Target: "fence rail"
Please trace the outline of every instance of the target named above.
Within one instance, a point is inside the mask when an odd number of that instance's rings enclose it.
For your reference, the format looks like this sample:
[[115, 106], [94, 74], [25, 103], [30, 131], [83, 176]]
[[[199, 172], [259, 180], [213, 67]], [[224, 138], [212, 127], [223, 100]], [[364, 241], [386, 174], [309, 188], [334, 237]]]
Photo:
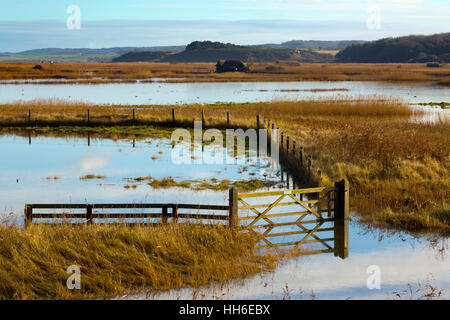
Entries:
[[[155, 225], [163, 223], [178, 223], [180, 219], [189, 219], [227, 222], [230, 227], [243, 227], [251, 232], [259, 233], [264, 243], [261, 247], [272, 247], [291, 246], [298, 247], [305, 244], [320, 244], [322, 248], [308, 251], [307, 254], [327, 252], [334, 252], [337, 257], [346, 258], [348, 254], [348, 242], [349, 196], [348, 183], [343, 180], [331, 188], [322, 187], [264, 192], [246, 193], [239, 193], [235, 187], [229, 190], [229, 205], [170, 204], [162, 203], [120, 204], [29, 204], [25, 205], [25, 226], [35, 223], [48, 223], [48, 221], [36, 221], [36, 219], [47, 219], [54, 223], [56, 218], [64, 221], [61, 222], [76, 224], [91, 224], [100, 219], [158, 219], [158, 221], [121, 221], [121, 223]], [[333, 236], [319, 237], [322, 232], [333, 232]], [[70, 210], [61, 212], [40, 212], [40, 210]], [[285, 240], [288, 236], [301, 236], [301, 239]], [[187, 212], [180, 212], [180, 210], [197, 210], [197, 213]], [[142, 212], [124, 212], [127, 210], [142, 210]], [[158, 212], [149, 212], [145, 209], [157, 209]], [[289, 227], [296, 227], [296, 230], [285, 230]], [[121, 209], [119, 213], [110, 209]], [[78, 221], [67, 221], [67, 219], [78, 219]], [[277, 242], [272, 239], [283, 239]], [[272, 212], [277, 209], [282, 212]], [[332, 223], [332, 227], [325, 225]], [[210, 212], [199, 213], [205, 210]], [[249, 212], [246, 216], [243, 211]]]
[[[141, 204], [29, 204], [25, 205], [25, 226], [37, 221], [33, 221], [36, 219], [83, 219], [83, 222], [71, 222], [75, 224], [86, 223], [90, 224], [94, 223], [94, 219], [121, 219], [160, 218], [162, 223], [167, 223], [170, 218], [176, 223], [179, 219], [189, 219], [212, 220], [229, 221], [231, 216], [230, 211], [230, 207], [226, 205], [208, 205], [186, 204], [171, 204], [149, 203]], [[98, 212], [105, 209], [131, 209], [135, 210], [142, 209], [160, 209], [160, 212]], [[224, 211], [228, 214], [208, 214], [180, 213], [180, 209], [219, 211]], [[58, 213], [50, 212], [35, 212], [40, 209], [69, 209], [78, 210], [82, 209], [84, 211], [79, 213], [67, 212]]]

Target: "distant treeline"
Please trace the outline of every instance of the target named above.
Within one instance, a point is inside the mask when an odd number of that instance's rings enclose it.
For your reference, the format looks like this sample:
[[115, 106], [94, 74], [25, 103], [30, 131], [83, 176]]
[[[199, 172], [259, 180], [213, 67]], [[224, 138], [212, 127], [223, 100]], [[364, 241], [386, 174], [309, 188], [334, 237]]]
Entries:
[[396, 38], [387, 38], [371, 42], [360, 44], [355, 44], [344, 49], [336, 55], [336, 62], [381, 63], [396, 63], [419, 62], [450, 62], [450, 33], [444, 33], [427, 36], [419, 36], [415, 35]]
[[121, 47], [101, 48], [97, 49], [83, 48], [51, 48], [35, 49], [29, 50], [13, 53], [0, 53], [0, 55], [14, 55], [27, 56], [50, 55], [72, 55], [103, 54], [122, 54], [133, 51], [163, 51], [178, 52], [184, 50], [186, 46], [157, 46], [153, 47]]
[[246, 62], [272, 62], [280, 60], [294, 60], [302, 62], [330, 62], [334, 59], [332, 55], [319, 53], [310, 50], [290, 49], [276, 49], [264, 47], [242, 46], [226, 43], [206, 41], [195, 41], [186, 46], [184, 51], [176, 53], [167, 52], [161, 53], [157, 53], [153, 51], [128, 53], [114, 59], [113, 62], [149, 61], [160, 62], [216, 62], [221, 59], [232, 60], [240, 60]]
[[145, 62], [151, 62], [160, 61], [171, 54], [171, 52], [167, 51], [133, 51], [124, 54], [116, 58], [112, 58], [112, 62], [134, 62], [138, 61]]
[[292, 48], [322, 50], [340, 50], [345, 48], [351, 45], [356, 44], [364, 43], [366, 41], [356, 40], [351, 40], [331, 41], [309, 40], [293, 40], [291, 41], [284, 42], [280, 44], [269, 44], [259, 45], [259, 47], [284, 48]]

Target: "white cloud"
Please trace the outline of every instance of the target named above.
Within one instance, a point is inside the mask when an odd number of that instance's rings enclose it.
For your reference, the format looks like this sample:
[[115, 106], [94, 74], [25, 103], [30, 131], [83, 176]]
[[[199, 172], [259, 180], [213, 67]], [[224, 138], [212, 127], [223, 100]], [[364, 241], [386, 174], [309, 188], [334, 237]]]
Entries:
[[107, 160], [98, 156], [97, 156], [88, 155], [83, 157], [83, 158], [79, 160], [78, 165], [81, 169], [87, 171], [92, 170], [96, 170], [101, 169], [107, 166], [108, 163]]

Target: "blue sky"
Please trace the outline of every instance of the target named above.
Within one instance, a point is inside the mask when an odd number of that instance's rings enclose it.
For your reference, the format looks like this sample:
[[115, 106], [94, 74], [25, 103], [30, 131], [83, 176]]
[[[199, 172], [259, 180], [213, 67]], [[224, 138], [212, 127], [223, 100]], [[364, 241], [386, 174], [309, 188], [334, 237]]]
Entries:
[[[309, 40], [313, 39], [324, 40], [357, 39], [371, 40], [389, 36], [399, 36], [413, 33], [428, 34], [450, 31], [450, 2], [446, 0], [248, 0], [244, 1], [236, 0], [168, 0], [162, 1], [140, 0], [0, 0], [0, 52], [46, 47], [93, 47], [173, 45], [185, 44], [194, 40], [209, 40], [226, 41], [242, 44], [253, 44], [285, 41], [295, 39]], [[69, 5], [78, 5], [81, 11], [81, 30], [67, 30], [66, 20], [69, 16], [66, 11]], [[369, 28], [367, 22], [375, 12], [379, 12], [379, 28]]]

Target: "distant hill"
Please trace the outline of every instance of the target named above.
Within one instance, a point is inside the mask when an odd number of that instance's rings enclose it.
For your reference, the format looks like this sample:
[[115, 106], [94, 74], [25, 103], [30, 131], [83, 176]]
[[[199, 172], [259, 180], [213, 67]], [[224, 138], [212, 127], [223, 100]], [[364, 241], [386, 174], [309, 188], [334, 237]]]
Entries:
[[361, 44], [355, 44], [340, 51], [336, 56], [336, 62], [380, 63], [395, 63], [418, 62], [450, 62], [450, 33], [443, 33], [427, 36], [414, 35], [396, 38], [387, 38]]
[[171, 52], [167, 51], [133, 51], [124, 54], [118, 57], [112, 59], [112, 62], [134, 62], [138, 61], [145, 62], [159, 62], [166, 57], [172, 54]]
[[153, 52], [160, 51], [173, 53], [183, 51], [186, 46], [156, 46], [154, 47], [118, 47], [94, 49], [84, 48], [52, 48], [36, 49], [13, 53], [8, 52], [0, 53], [0, 61], [7, 62], [36, 62], [43, 61], [66, 62], [87, 62], [91, 61], [100, 62], [109, 62], [113, 59], [125, 53], [130, 52], [150, 51]]
[[157, 47], [122, 47], [102, 48], [98, 49], [80, 48], [52, 48], [36, 49], [19, 52], [15, 53], [17, 55], [63, 55], [86, 54], [121, 54], [132, 51], [164, 51], [177, 52], [185, 50], [185, 46], [159, 46]]
[[261, 47], [247, 46], [242, 46], [226, 43], [206, 41], [195, 41], [186, 46], [184, 51], [167, 55], [161, 58], [157, 57], [155, 60], [155, 52], [128, 53], [114, 59], [115, 62], [128, 61], [148, 61], [175, 62], [216, 62], [221, 59], [232, 60], [241, 60], [245, 62], [273, 62], [279, 60], [296, 60], [302, 62], [329, 62], [333, 60], [332, 55], [318, 53], [310, 50], [288, 49], [278, 49]]
[[186, 46], [163, 46], [141, 47], [119, 47], [92, 49], [88, 48], [48, 48], [28, 50], [19, 52], [8, 52], [0, 53], [0, 61], [9, 62], [36, 62], [43, 61], [66, 62], [87, 62], [91, 61], [102, 62], [121, 62], [141, 61], [168, 62], [172, 61], [185, 62], [216, 62], [219, 58], [228, 59], [237, 59], [247, 61], [255, 61], [270, 62], [278, 60], [297, 60], [303, 62], [331, 62], [333, 57], [322, 53], [313, 52], [310, 50], [339, 50], [349, 45], [364, 41], [341, 41], [293, 40], [279, 44], [269, 44], [245, 46], [207, 41], [196, 41]]
[[293, 40], [291, 41], [284, 42], [280, 44], [268, 44], [260, 45], [259, 47], [284, 48], [300, 49], [323, 50], [340, 50], [354, 44], [360, 44], [366, 42], [361, 40], [352, 40], [330, 41], [306, 40]]

